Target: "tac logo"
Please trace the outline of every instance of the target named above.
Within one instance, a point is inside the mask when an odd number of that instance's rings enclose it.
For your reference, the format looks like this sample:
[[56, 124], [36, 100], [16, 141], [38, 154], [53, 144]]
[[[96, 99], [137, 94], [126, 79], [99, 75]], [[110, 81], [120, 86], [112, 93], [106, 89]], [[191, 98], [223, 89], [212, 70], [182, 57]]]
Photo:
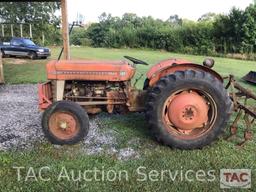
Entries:
[[251, 188], [251, 170], [249, 169], [221, 169], [220, 172], [220, 188], [224, 189], [225, 188]]

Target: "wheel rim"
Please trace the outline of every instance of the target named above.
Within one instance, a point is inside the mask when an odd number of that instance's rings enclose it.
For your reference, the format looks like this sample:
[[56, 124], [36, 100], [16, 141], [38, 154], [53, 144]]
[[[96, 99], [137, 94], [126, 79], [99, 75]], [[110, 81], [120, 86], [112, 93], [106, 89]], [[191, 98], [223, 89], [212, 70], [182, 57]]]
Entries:
[[35, 57], [35, 53], [31, 52], [29, 55], [30, 59], [34, 59]]
[[52, 114], [49, 120], [49, 129], [52, 134], [59, 139], [63, 140], [67, 140], [73, 138], [78, 132], [80, 128], [77, 118], [72, 114], [68, 112], [56, 112]]
[[169, 97], [167, 99], [164, 104], [162, 115], [162, 119], [164, 124], [165, 129], [171, 134], [180, 139], [186, 139], [184, 140], [194, 139], [202, 136], [206, 134], [213, 128], [217, 118], [217, 106], [213, 98], [207, 92], [197, 89], [182, 89], [184, 90], [179, 90], [174, 93]]

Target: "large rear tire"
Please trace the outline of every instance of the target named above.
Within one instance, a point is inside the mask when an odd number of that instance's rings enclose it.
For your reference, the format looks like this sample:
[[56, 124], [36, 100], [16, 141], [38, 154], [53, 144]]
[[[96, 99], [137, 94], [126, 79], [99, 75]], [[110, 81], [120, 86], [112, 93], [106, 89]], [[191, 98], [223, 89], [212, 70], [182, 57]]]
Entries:
[[147, 77], [144, 82], [143, 89], [143, 90], [147, 90], [149, 87], [149, 79]]
[[52, 104], [44, 113], [42, 119], [42, 128], [45, 135], [51, 143], [60, 145], [69, 144], [75, 144], [79, 142], [84, 139], [84, 137], [88, 134], [89, 126], [89, 118], [87, 114], [83, 108], [79, 105], [73, 102], [67, 101], [60, 101]]
[[212, 75], [206, 72], [187, 70], [185, 71], [179, 71], [162, 78], [159, 81], [153, 88], [149, 90], [146, 108], [146, 117], [153, 135], [159, 142], [172, 147], [182, 149], [192, 149], [201, 148], [211, 143], [218, 138], [223, 131], [229, 119], [231, 113], [232, 103], [222, 83]]

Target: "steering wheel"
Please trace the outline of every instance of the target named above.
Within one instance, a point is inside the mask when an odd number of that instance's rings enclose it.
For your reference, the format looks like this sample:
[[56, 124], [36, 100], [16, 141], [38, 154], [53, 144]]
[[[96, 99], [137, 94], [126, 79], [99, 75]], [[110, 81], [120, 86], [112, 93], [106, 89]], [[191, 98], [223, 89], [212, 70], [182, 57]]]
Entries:
[[131, 61], [135, 64], [149, 65], [149, 64], [141, 60], [128, 56], [125, 56], [123, 57]]

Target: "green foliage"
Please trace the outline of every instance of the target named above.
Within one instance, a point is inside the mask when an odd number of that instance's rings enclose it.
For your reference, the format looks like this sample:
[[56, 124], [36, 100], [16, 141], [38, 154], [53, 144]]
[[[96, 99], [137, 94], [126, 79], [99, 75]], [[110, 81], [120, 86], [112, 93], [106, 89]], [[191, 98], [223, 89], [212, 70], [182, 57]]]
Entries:
[[256, 51], [256, 4], [252, 5], [250, 5], [250, 6], [246, 8], [244, 15], [244, 22], [242, 27], [244, 36], [243, 37], [243, 47], [247, 53], [255, 53]]
[[[177, 15], [172, 15], [165, 21], [148, 17], [139, 17], [135, 14], [130, 13], [126, 13], [121, 17], [114, 17], [109, 14], [104, 13], [100, 15], [98, 23], [93, 23], [87, 29], [75, 28], [71, 35], [70, 40], [72, 45], [115, 48], [145, 48], [165, 50], [175, 52], [194, 54], [213, 55], [228, 55], [240, 54], [249, 59], [253, 58], [256, 51], [256, 4], [251, 4], [244, 11], [233, 7], [228, 15], [217, 15], [213, 13], [207, 13], [201, 16], [197, 22], [182, 19]], [[42, 36], [44, 33], [45, 39], [45, 44], [52, 45], [61, 44], [61, 38], [60, 31], [57, 26], [59, 25], [59, 18], [56, 17], [55, 12], [60, 7], [58, 3], [49, 2], [45, 3], [33, 2], [5, 2], [0, 4], [0, 20], [4, 22], [13, 23], [33, 23], [33, 40], [37, 43], [42, 44]], [[24, 25], [24, 36], [29, 35], [29, 25]], [[10, 35], [10, 25], [6, 25], [6, 36]], [[14, 31], [19, 32], [19, 25], [14, 25]]]
[[2, 2], [0, 5], [0, 18], [1, 22], [9, 23], [5, 25], [6, 29], [6, 36], [11, 36], [10, 24], [14, 24], [14, 35], [19, 37], [19, 31], [20, 31], [19, 27], [19, 23], [23, 23], [23, 36], [29, 36], [29, 24], [32, 24], [33, 34], [33, 40], [38, 43], [42, 44], [42, 37], [44, 33], [45, 39], [45, 44], [60, 44], [61, 40], [60, 39], [60, 32], [57, 28], [60, 22], [59, 18], [57, 17], [55, 13], [59, 8], [59, 3], [53, 2]]
[[70, 44], [73, 45], [78, 45], [82, 46], [81, 45], [85, 46], [90, 45], [86, 42], [85, 38], [86, 40], [86, 30], [83, 28], [74, 28], [71, 35], [70, 36]]
[[228, 15], [217, 15], [213, 13], [209, 13], [202, 15], [197, 22], [180, 19], [177, 14], [172, 16], [166, 21], [164, 21], [150, 17], [139, 17], [135, 14], [125, 13], [122, 18], [113, 17], [104, 13], [99, 17], [100, 21], [91, 25], [88, 29], [86, 37], [91, 40], [91, 44], [95, 47], [106, 47], [119, 48], [123, 47], [136, 48], [142, 48], [161, 49], [174, 52], [179, 52], [195, 54], [211, 55], [215, 55], [231, 53], [242, 53], [251, 54], [256, 52], [256, 6], [252, 4], [243, 11], [233, 7]]

